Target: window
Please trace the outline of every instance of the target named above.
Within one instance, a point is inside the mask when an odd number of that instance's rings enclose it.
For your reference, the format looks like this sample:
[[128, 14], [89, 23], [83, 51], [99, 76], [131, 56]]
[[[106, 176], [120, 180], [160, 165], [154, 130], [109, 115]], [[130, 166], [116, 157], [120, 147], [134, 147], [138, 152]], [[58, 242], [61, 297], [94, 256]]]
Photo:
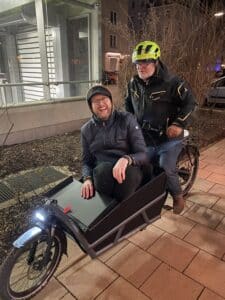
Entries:
[[114, 35], [110, 35], [110, 47], [112, 48], [116, 48], [117, 45], [116, 44], [117, 40], [116, 42], [116, 36]]
[[[91, 43], [95, 36], [99, 38], [99, 26], [97, 17], [92, 21], [92, 14], [95, 14], [90, 5], [90, 9], [85, 9], [77, 3], [74, 3], [73, 9], [69, 9], [70, 5], [64, 0], [60, 8], [62, 15], [60, 21], [54, 12], [57, 8], [57, 1], [10, 0], [1, 0], [0, 11], [0, 83], [9, 83], [14, 86], [0, 88], [0, 106], [8, 104], [16, 105], [22, 103], [28, 103], [40, 101], [47, 101], [57, 98], [62, 99], [62, 98], [85, 95], [89, 85], [88, 81], [99, 78], [99, 62], [100, 57], [94, 60], [90, 59], [92, 53], [97, 53], [99, 48], [98, 43]], [[115, 24], [116, 21], [116, 13], [112, 13], [112, 19]], [[63, 84], [54, 84], [59, 81]], [[111, 42], [115, 47], [115, 41]], [[48, 86], [45, 82], [49, 82]]]
[[132, 9], [136, 8], [135, 7], [135, 3], [136, 2], [132, 1]]
[[112, 24], [116, 25], [117, 21], [117, 15], [115, 11], [111, 11], [110, 16], [110, 20]]

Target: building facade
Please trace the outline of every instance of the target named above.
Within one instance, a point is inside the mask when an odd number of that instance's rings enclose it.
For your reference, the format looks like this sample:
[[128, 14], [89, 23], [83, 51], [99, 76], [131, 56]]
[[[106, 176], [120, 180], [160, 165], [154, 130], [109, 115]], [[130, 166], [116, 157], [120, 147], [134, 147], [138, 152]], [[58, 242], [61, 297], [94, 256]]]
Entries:
[[116, 80], [116, 75], [119, 71], [121, 62], [128, 53], [126, 38], [122, 33], [124, 28], [127, 28], [128, 22], [128, 0], [115, 1], [111, 1], [104, 0], [102, 3], [102, 54], [103, 62], [102, 67], [104, 72], [106, 76], [108, 75], [110, 80], [110, 76]]
[[[0, 123], [0, 145], [17, 143], [77, 129], [91, 115], [84, 100], [87, 89], [94, 84], [102, 81], [102, 74], [108, 66], [114, 71], [115, 61], [106, 62], [106, 53], [115, 53], [121, 55], [121, 48], [123, 43], [119, 37], [109, 31], [104, 22], [106, 17], [115, 29], [117, 24], [125, 20], [124, 15], [127, 10], [127, 0], [123, 0], [117, 8], [118, 1], [109, 1], [83, 0], [2, 0], [0, 8], [0, 112], [1, 116]], [[116, 57], [116, 66], [119, 61]]]

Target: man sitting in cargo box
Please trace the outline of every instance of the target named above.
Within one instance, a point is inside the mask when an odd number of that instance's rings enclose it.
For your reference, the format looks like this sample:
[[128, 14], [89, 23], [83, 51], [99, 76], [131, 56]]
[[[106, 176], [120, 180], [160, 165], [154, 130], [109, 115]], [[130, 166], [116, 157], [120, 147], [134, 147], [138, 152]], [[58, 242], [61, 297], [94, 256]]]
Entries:
[[114, 109], [111, 92], [100, 84], [91, 88], [87, 94], [87, 102], [93, 115], [91, 119], [81, 127], [82, 159], [82, 166], [83, 184], [81, 190], [81, 196], [86, 199], [93, 197], [96, 189], [101, 195], [101, 193], [117, 199], [122, 200], [131, 195], [141, 184], [143, 175], [141, 168], [142, 165], [148, 164], [148, 157], [145, 142], [140, 128], [134, 116], [127, 112], [121, 112]]

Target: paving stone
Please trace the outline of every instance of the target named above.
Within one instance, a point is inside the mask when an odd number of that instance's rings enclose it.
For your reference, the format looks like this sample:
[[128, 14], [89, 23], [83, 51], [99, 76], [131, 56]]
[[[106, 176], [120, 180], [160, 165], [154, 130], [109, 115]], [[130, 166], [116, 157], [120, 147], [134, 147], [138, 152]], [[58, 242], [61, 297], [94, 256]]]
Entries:
[[212, 174], [208, 176], [207, 180], [215, 183], [220, 184], [225, 186], [225, 175], [220, 174], [216, 173], [212, 173]]
[[[221, 166], [220, 164], [220, 166], [212, 164], [209, 164], [203, 169], [206, 170], [212, 173], [216, 173], [218, 174], [225, 175], [225, 170], [224, 166]], [[225, 160], [224, 161], [225, 163]]]
[[169, 234], [165, 234], [159, 238], [148, 250], [148, 252], [178, 270], [182, 272], [199, 250], [199, 249]]
[[115, 254], [128, 244], [130, 242], [127, 240], [123, 240], [125, 241], [122, 241], [108, 250], [101, 254], [101, 255], [97, 258], [103, 262], [105, 262]]
[[199, 169], [204, 169], [207, 165], [208, 164], [200, 159], [199, 164]]
[[206, 180], [207, 179], [202, 179], [197, 177], [197, 178], [194, 184], [194, 188], [197, 190], [204, 191], [202, 192], [207, 192], [213, 187], [214, 183]]
[[222, 234], [206, 227], [201, 225], [196, 225], [189, 233], [185, 238], [184, 240], [205, 251], [220, 258], [222, 257], [225, 251], [225, 236]]
[[181, 214], [179, 215], [184, 215], [186, 211], [188, 211], [190, 207], [191, 207], [195, 204], [191, 201], [188, 201], [190, 200], [186, 198], [185, 201], [185, 207]]
[[142, 292], [137, 289], [124, 279], [120, 277], [110, 285], [101, 295], [96, 298], [96, 300], [149, 300], [149, 298], [145, 296]]
[[93, 299], [109, 286], [118, 276], [118, 275], [111, 270], [106, 266], [98, 260], [92, 260], [87, 264], [77, 270], [73, 268], [73, 266], [59, 276], [58, 279], [78, 300], [82, 300]]
[[204, 289], [204, 290], [199, 299], [200, 300], [223, 300], [225, 299], [217, 295], [213, 292], [207, 289]]
[[200, 191], [195, 190], [191, 192], [187, 197], [188, 200], [198, 204], [202, 205], [206, 207], [211, 207], [218, 201], [219, 197], [212, 194], [207, 193]]
[[224, 161], [225, 164], [225, 155], [223, 150], [223, 154], [218, 158], [221, 159]]
[[68, 293], [66, 289], [54, 278], [52, 278], [45, 288], [42, 291], [32, 298], [34, 300], [53, 300], [51, 299], [58, 300], [62, 298], [62, 297]]
[[224, 149], [221, 147], [217, 145], [216, 145], [214, 146], [213, 146], [209, 148], [205, 151], [201, 152], [201, 159], [202, 159], [206, 160], [207, 158], [212, 159], [219, 158], [219, 160], [224, 153]]
[[213, 194], [220, 197], [225, 198], [225, 187], [224, 185], [216, 184], [211, 188], [210, 187], [209, 193], [212, 194]]
[[72, 300], [77, 299], [70, 294], [68, 294], [66, 295], [61, 299], [64, 300]]
[[[225, 217], [224, 217], [217, 227], [216, 230], [224, 234], [225, 235]], [[224, 251], [225, 253], [225, 248]], [[225, 238], [225, 236], [223, 237]]]
[[212, 174], [212, 171], [206, 170], [205, 168], [203, 169], [199, 168], [198, 173], [198, 178], [206, 179], [208, 176]]
[[202, 160], [204, 162], [208, 164], [213, 164], [219, 166], [224, 165], [224, 158], [221, 158], [221, 156], [219, 157], [212, 157], [210, 154], [209, 156], [205, 156]]
[[181, 273], [175, 270], [171, 267], [163, 263], [142, 286], [141, 290], [153, 300], [196, 300], [200, 294], [203, 289], [203, 287], [190, 278], [187, 277]]
[[176, 237], [183, 238], [193, 227], [196, 223], [182, 216], [173, 214], [172, 212], [167, 212], [160, 219], [155, 222], [154, 221], [154, 226], [156, 226], [163, 230], [176, 236]]
[[129, 240], [133, 243], [137, 245], [141, 248], [145, 250], [150, 247], [150, 246], [165, 232], [160, 229], [151, 225], [150, 224], [147, 228], [137, 233], [129, 238]]
[[67, 241], [67, 246], [68, 246], [67, 250], [68, 256], [64, 255], [63, 256], [59, 266], [56, 271], [55, 276], [57, 276], [69, 267], [86, 256], [86, 255], [75, 242], [68, 238]]
[[183, 215], [186, 217], [198, 223], [205, 225], [211, 228], [216, 228], [216, 227], [220, 222], [222, 219], [224, 215], [219, 212], [213, 210], [203, 206], [196, 204], [195, 204]]
[[221, 198], [223, 199], [219, 199], [212, 207], [212, 209], [220, 212], [224, 214], [225, 214], [225, 198]]
[[225, 145], [225, 139], [222, 139], [216, 143], [217, 147], [220, 148], [220, 147], [224, 149]]
[[209, 254], [202, 251], [200, 251], [186, 270], [185, 273], [186, 274], [209, 289], [217, 294], [222, 297], [225, 297], [225, 262], [224, 262], [213, 256]]
[[161, 263], [158, 259], [147, 253], [143, 251], [143, 250], [132, 244], [129, 244], [125, 247], [110, 259], [106, 263], [108, 266], [121, 275], [130, 282], [138, 288], [157, 267]]

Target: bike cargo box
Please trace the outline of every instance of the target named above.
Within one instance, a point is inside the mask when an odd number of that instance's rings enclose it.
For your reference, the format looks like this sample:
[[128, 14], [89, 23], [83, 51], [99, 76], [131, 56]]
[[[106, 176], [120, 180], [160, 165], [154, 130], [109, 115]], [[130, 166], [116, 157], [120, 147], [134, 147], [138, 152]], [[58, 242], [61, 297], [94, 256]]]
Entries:
[[93, 249], [96, 254], [100, 251], [119, 241], [128, 235], [138, 230], [143, 228], [160, 217], [161, 211], [166, 199], [166, 174], [163, 172], [139, 188], [134, 194], [120, 202], [104, 195], [100, 195], [96, 192], [94, 197], [88, 200], [81, 197], [81, 187], [82, 183], [70, 176], [47, 193], [46, 196], [57, 201], [58, 206], [62, 209], [69, 208], [68, 217], [70, 217], [80, 230], [80, 234], [84, 237]]

